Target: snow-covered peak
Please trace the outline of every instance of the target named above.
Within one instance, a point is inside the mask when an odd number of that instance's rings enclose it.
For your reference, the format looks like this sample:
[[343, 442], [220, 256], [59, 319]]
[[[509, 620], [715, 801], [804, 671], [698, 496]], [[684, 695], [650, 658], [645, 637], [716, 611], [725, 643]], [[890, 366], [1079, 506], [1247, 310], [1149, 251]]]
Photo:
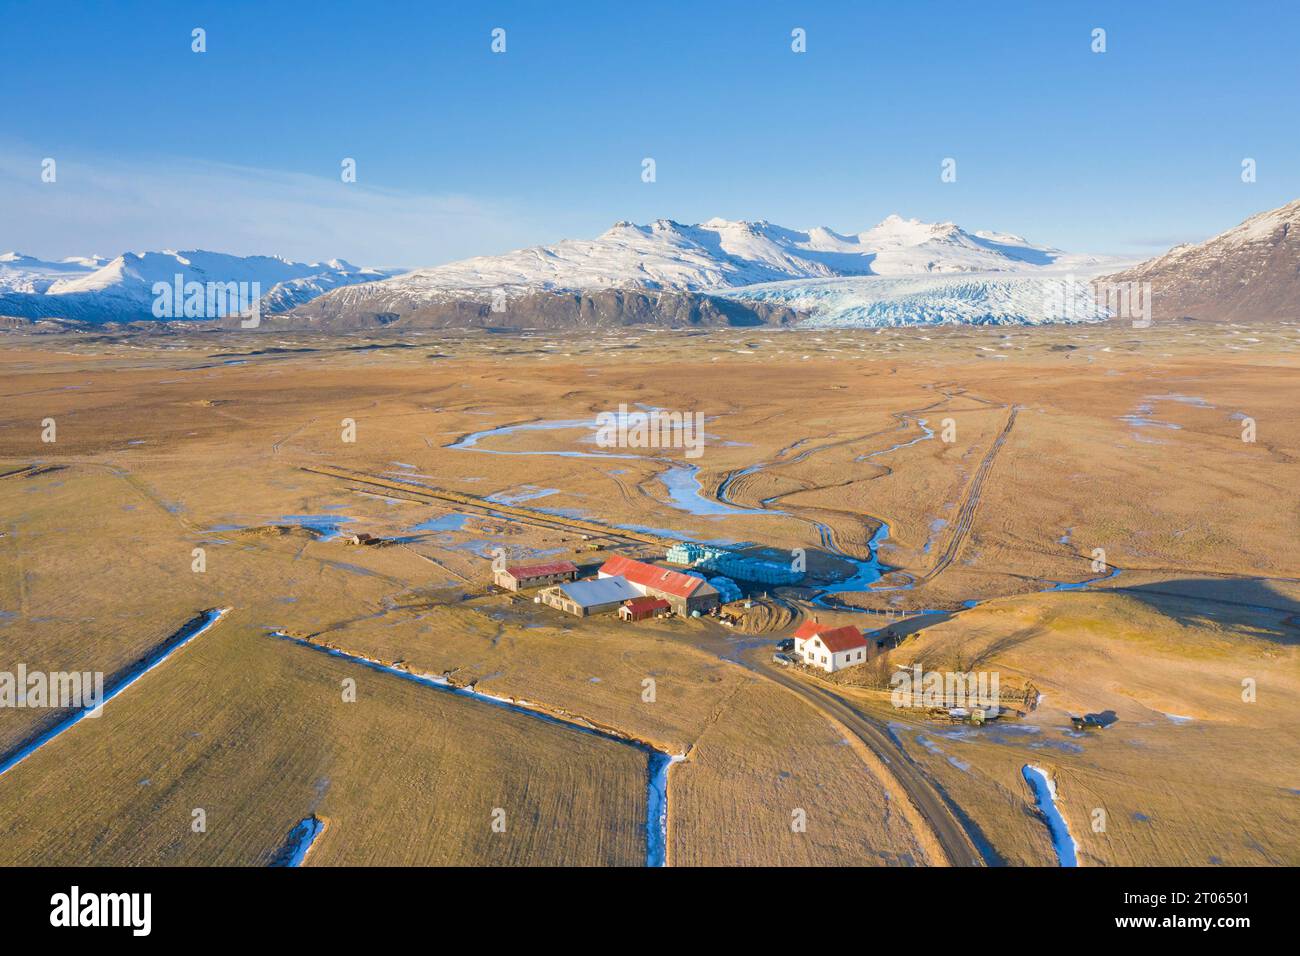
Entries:
[[71, 258], [57, 263], [9, 252], [0, 258], [0, 314], [73, 317], [90, 320], [151, 318], [155, 283], [174, 284], [178, 275], [183, 283], [246, 283], [260, 286], [264, 312], [284, 311], [343, 285], [384, 280], [394, 271], [360, 268], [340, 258], [320, 263], [301, 263], [279, 256], [239, 256], [202, 250], [125, 252], [108, 262], [99, 257]]
[[83, 257], [69, 257], [56, 261], [44, 260], [14, 251], [0, 253], [0, 268], [25, 268], [55, 271], [70, 271], [76, 269], [91, 269], [101, 267], [107, 260], [99, 256]]
[[86, 274], [104, 265], [105, 260], [99, 257], [71, 257], [58, 261], [44, 260], [14, 251], [0, 254], [0, 294], [9, 292], [28, 294], [41, 294], [59, 280]]
[[860, 234], [841, 234], [824, 226], [799, 231], [762, 220], [749, 221], [714, 218], [692, 225], [664, 218], [642, 226], [622, 219], [594, 239], [563, 241], [488, 257], [478, 257], [409, 273], [384, 283], [384, 290], [404, 298], [444, 298], [465, 294], [481, 296], [499, 288], [509, 294], [533, 291], [581, 291], [610, 288], [680, 291], [703, 291], [792, 279], [854, 276], [1019, 271], [1057, 264], [1060, 251], [1032, 245], [1018, 237], [996, 233], [970, 235], [952, 222], [929, 223], [894, 215]]
[[897, 214], [891, 214], [875, 226], [858, 235], [859, 239], [865, 242], [883, 243], [898, 246], [910, 246], [917, 245], [940, 238], [946, 238], [962, 231], [953, 222], [929, 223], [913, 218], [906, 219]]
[[1024, 238], [1017, 235], [1006, 233], [999, 233], [987, 230], [981, 230], [974, 233], [977, 238], [1003, 243], [1017, 245], [1028, 245], [1028, 241]]
[[278, 256], [242, 256], [199, 250], [153, 252], [126, 252], [91, 273], [57, 281], [46, 291], [51, 295], [100, 292], [136, 299], [150, 296], [154, 282], [173, 282], [176, 275], [181, 275], [184, 282], [259, 282], [264, 290], [269, 290], [281, 283], [333, 273], [349, 276], [365, 274], [367, 279], [382, 279], [386, 273], [364, 270], [338, 259], [322, 263], [300, 263]]
[[1239, 244], [1272, 240], [1279, 229], [1300, 223], [1300, 198], [1280, 207], [1251, 216], [1237, 226], [1209, 240], [1210, 242], [1227, 241]]

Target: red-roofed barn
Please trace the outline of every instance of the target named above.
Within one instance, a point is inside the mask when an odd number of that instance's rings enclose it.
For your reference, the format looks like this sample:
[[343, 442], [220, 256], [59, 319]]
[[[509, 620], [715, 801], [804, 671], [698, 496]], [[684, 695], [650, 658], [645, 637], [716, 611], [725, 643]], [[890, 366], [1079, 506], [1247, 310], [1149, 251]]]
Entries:
[[573, 563], [565, 561], [531, 565], [515, 565], [494, 572], [494, 584], [512, 591], [517, 591], [524, 588], [538, 587], [575, 580], [578, 572], [577, 568]]
[[620, 555], [613, 555], [599, 569], [599, 577], [622, 576], [643, 594], [667, 600], [676, 613], [688, 617], [694, 610], [704, 614], [721, 604], [718, 591], [700, 577], [639, 561]]

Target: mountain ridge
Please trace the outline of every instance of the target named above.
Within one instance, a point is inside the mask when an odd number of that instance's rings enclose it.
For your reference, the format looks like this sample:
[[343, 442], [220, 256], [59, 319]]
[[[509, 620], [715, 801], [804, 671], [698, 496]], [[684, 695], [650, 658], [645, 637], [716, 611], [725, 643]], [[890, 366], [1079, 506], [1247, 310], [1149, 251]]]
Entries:
[[0, 314], [32, 319], [57, 318], [88, 322], [153, 320], [156, 283], [174, 284], [177, 274], [182, 282], [249, 283], [259, 284], [263, 312], [285, 312], [339, 286], [388, 278], [394, 271], [358, 267], [342, 259], [303, 264], [278, 256], [239, 256], [202, 250], [137, 252], [125, 252], [107, 261], [100, 257], [70, 258], [55, 262], [12, 252], [0, 256]]
[[[567, 321], [576, 325], [665, 324], [646, 304], [658, 296], [671, 303], [669, 325], [690, 314], [693, 323], [799, 322], [807, 316], [789, 302], [747, 299], [740, 290], [777, 282], [928, 275], [933, 276], [1006, 275], [1071, 269], [1093, 273], [1107, 264], [1103, 257], [1070, 254], [1005, 232], [969, 232], [953, 222], [928, 223], [894, 214], [862, 232], [845, 234], [823, 227], [795, 230], [763, 220], [710, 219], [692, 225], [661, 217], [642, 226], [622, 219], [593, 239], [572, 239], [415, 270], [379, 282], [358, 284], [335, 290], [293, 311], [305, 322], [381, 321], [444, 325], [552, 324]], [[1014, 312], [996, 312], [997, 321], [1017, 321]]]
[[1057, 279], [1091, 279], [1114, 268], [1103, 280], [1151, 282], [1159, 312], [1210, 316], [1293, 315], [1300, 296], [1300, 200], [1257, 214], [1202, 243], [1180, 245], [1138, 265], [1037, 245], [1012, 233], [967, 230], [952, 221], [926, 222], [894, 214], [858, 233], [841, 233], [824, 226], [796, 230], [765, 220], [710, 219], [690, 225], [662, 217], [642, 225], [622, 219], [592, 239], [573, 239], [406, 271], [361, 268], [341, 259], [302, 264], [277, 256], [236, 256], [199, 250], [126, 253], [109, 260], [97, 256], [53, 261], [12, 253], [0, 254], [0, 315], [97, 323], [153, 321], [154, 286], [181, 275], [184, 282], [260, 282], [262, 312], [276, 327], [345, 329], [397, 324], [415, 327], [574, 327], [788, 324], [863, 326], [911, 324], [1024, 324], [1104, 320], [1110, 313], [1071, 289], [1065, 309], [1043, 304]]
[[1150, 283], [1153, 315], [1156, 319], [1186, 317], [1225, 320], [1266, 318], [1293, 318], [1300, 315], [1300, 198], [1275, 209], [1263, 211], [1200, 243], [1185, 243], [1131, 268], [1105, 277], [1102, 281], [1118, 283]]

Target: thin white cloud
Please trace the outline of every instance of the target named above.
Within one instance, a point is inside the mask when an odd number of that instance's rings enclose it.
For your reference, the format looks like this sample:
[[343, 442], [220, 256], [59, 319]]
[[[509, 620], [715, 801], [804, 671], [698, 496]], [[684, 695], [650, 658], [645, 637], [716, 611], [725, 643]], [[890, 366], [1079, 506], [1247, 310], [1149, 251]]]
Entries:
[[366, 186], [364, 165], [359, 166], [357, 183], [304, 174], [186, 160], [141, 163], [56, 156], [57, 182], [41, 182], [41, 155], [32, 151], [0, 148], [0, 252], [11, 249], [45, 258], [164, 249], [204, 249], [241, 254], [280, 255], [305, 262], [340, 257], [362, 265], [419, 267], [530, 244], [538, 232], [519, 212], [499, 203], [468, 196], [409, 193]]

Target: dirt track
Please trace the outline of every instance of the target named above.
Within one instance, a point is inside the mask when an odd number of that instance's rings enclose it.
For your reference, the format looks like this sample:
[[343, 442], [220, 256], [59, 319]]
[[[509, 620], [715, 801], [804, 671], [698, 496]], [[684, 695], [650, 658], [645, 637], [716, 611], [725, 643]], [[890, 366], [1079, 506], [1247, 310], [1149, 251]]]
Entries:
[[838, 695], [809, 681], [802, 680], [774, 665], [742, 661], [743, 665], [782, 685], [805, 700], [829, 718], [845, 726], [870, 750], [888, 765], [888, 772], [897, 782], [929, 828], [950, 865], [963, 866], [979, 866], [998, 862], [995, 858], [987, 859], [955, 813], [944, 795], [925, 775], [912, 759], [893, 740], [885, 726], [862, 713]]
[[946, 569], [956, 557], [973, 523], [974, 515], [979, 503], [983, 484], [1002, 446], [1014, 426], [1018, 411], [1018, 407], [1012, 407], [1006, 424], [997, 437], [981, 462], [964, 498], [952, 533], [938, 561], [922, 576], [921, 581], [929, 581]]

